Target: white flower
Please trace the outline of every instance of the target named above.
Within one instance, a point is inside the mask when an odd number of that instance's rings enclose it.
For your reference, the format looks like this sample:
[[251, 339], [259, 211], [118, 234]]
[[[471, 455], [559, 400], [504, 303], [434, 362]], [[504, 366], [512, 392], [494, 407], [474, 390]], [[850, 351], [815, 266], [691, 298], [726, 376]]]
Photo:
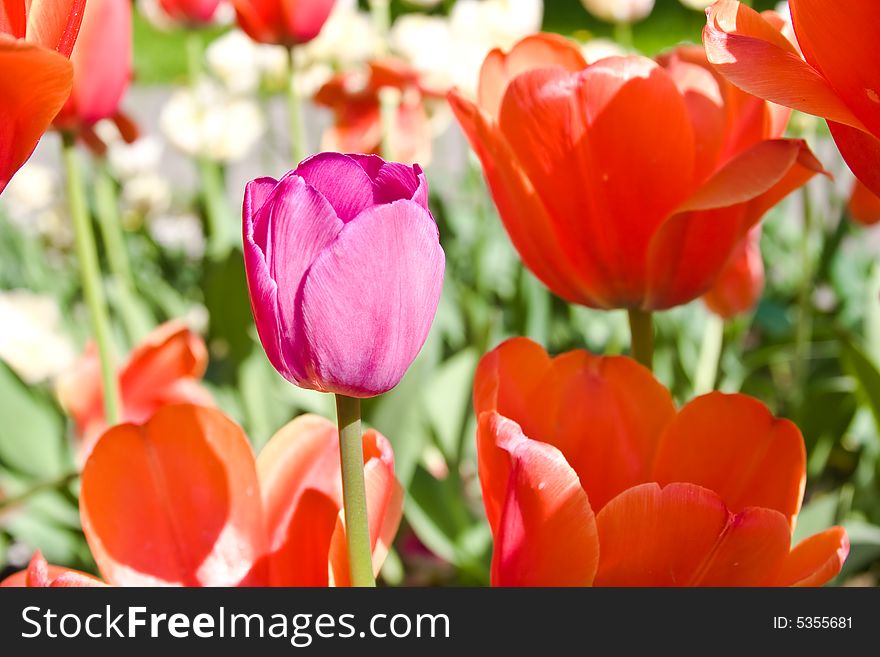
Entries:
[[174, 93], [163, 108], [160, 117], [160, 128], [169, 141], [178, 149], [191, 156], [203, 156], [215, 161], [226, 162], [239, 161], [248, 155], [264, 132], [265, 122], [258, 106], [252, 99], [231, 96], [218, 85], [205, 80], [199, 83], [196, 89], [182, 89]]
[[705, 10], [709, 5], [713, 4], [717, 0], [680, 0], [681, 4], [688, 8], [696, 10]]
[[256, 91], [260, 85], [261, 74], [259, 63], [259, 46], [240, 30], [232, 30], [216, 39], [207, 47], [205, 55], [208, 69], [230, 92], [240, 94], [250, 93]]
[[172, 190], [170, 182], [157, 172], [142, 172], [128, 179], [122, 185], [120, 197], [120, 204], [124, 223], [133, 229], [139, 225], [142, 218], [160, 214], [168, 211], [172, 202]]
[[54, 298], [44, 295], [39, 295], [26, 290], [14, 290], [0, 293], [0, 316], [3, 320], [0, 324], [0, 358], [28, 384], [34, 384], [48, 380], [71, 366], [77, 357], [71, 338], [60, 329], [61, 311]]
[[21, 228], [24, 232], [33, 234], [40, 223], [40, 216], [45, 213], [54, 211], [58, 201], [58, 174], [51, 168], [29, 160], [18, 172], [9, 183], [0, 199], [0, 203], [10, 221]]
[[405, 3], [412, 6], [423, 9], [430, 9], [435, 7], [440, 4], [443, 0], [404, 0]]
[[598, 18], [611, 23], [633, 23], [641, 20], [650, 14], [654, 6], [654, 0], [581, 0], [585, 9]]
[[156, 243], [168, 250], [181, 252], [189, 258], [196, 260], [201, 258], [205, 254], [206, 241], [201, 221], [193, 214], [185, 213], [183, 214], [164, 214], [151, 219], [148, 225], [150, 234]]
[[298, 48], [306, 65], [313, 63], [333, 63], [343, 69], [370, 59], [378, 50], [380, 43], [372, 18], [365, 12], [359, 11], [356, 0], [337, 0], [334, 8], [317, 37], [308, 43]]
[[608, 57], [626, 55], [627, 53], [626, 49], [616, 42], [610, 39], [600, 38], [596, 38], [588, 41], [581, 46], [581, 52], [589, 65], [601, 59]]

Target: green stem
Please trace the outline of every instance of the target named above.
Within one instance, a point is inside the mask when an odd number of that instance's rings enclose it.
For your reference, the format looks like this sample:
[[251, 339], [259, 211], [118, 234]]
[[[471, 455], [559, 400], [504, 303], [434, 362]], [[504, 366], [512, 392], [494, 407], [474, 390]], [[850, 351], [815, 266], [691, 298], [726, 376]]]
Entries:
[[52, 480], [40, 482], [32, 486], [21, 493], [7, 498], [0, 498], [0, 512], [8, 510], [25, 502], [32, 497], [40, 493], [51, 490], [60, 490], [67, 486], [79, 477], [79, 472], [71, 472]]
[[800, 248], [802, 278], [798, 298], [798, 315], [795, 333], [795, 348], [792, 375], [794, 388], [793, 393], [797, 408], [801, 409], [811, 353], [811, 340], [813, 321], [812, 297], [814, 285], [814, 276], [815, 264], [811, 252], [814, 224], [808, 186], [802, 190], [804, 204], [803, 213], [803, 219], [804, 223]]
[[353, 586], [364, 587], [374, 587], [375, 583], [372, 568], [372, 556], [367, 511], [364, 471], [360, 403], [359, 399], [337, 394], [336, 401], [340, 443], [340, 450], [345, 522], [351, 582]]
[[208, 253], [212, 259], [221, 259], [225, 257], [233, 246], [236, 238], [233, 228], [233, 220], [229, 213], [229, 208], [226, 202], [224, 173], [221, 164], [201, 155], [198, 159], [199, 171], [208, 230]]
[[714, 390], [718, 374], [720, 355], [721, 357], [724, 335], [724, 320], [714, 313], [709, 312], [706, 320], [694, 382], [694, 396], [705, 394]]
[[613, 37], [616, 42], [627, 50], [635, 50], [632, 24], [627, 22], [619, 22], [614, 25], [613, 32]]
[[628, 314], [631, 333], [631, 354], [634, 359], [649, 369], [653, 368], [654, 336], [654, 332], [651, 312], [638, 309], [629, 309]]
[[74, 232], [75, 242], [84, 296], [88, 308], [92, 331], [96, 342], [99, 355], [106, 425], [111, 426], [118, 423], [120, 406], [118, 385], [113, 360], [109, 318], [102, 285], [93, 229], [87, 205], [85, 190], [75, 148], [75, 136], [65, 132], [62, 136], [64, 164], [67, 178], [67, 190]]
[[377, 43], [378, 49], [377, 56], [382, 57], [388, 54], [389, 40], [389, 36], [391, 25], [390, 0], [369, 0], [369, 5], [374, 26], [378, 39]]
[[[401, 95], [398, 89], [389, 87], [380, 89], [379, 94], [381, 125], [381, 156], [387, 160], [394, 160], [396, 156], [393, 146], [392, 136], [394, 132], [397, 114], [401, 99]], [[375, 29], [378, 36], [376, 57], [381, 58], [387, 56], [389, 47], [389, 38], [391, 23], [390, 4], [389, 0], [370, 0], [369, 4]]]
[[290, 130], [291, 150], [294, 166], [306, 158], [307, 152], [305, 137], [304, 112], [303, 99], [297, 88], [298, 68], [295, 55], [295, 47], [290, 47], [289, 52], [289, 64], [290, 68], [288, 80], [288, 109]]
[[139, 315], [136, 306], [137, 292], [128, 256], [126, 243], [118, 210], [117, 196], [115, 183], [109, 171], [106, 160], [100, 158], [95, 160], [96, 165], [94, 186], [96, 215], [109, 265], [120, 301], [120, 316], [125, 326], [126, 332], [133, 343], [138, 342], [149, 328]]
[[202, 39], [198, 31], [194, 30], [188, 30], [186, 38], [187, 64], [187, 71], [189, 78], [190, 85], [194, 87], [201, 76], [203, 71], [204, 49]]

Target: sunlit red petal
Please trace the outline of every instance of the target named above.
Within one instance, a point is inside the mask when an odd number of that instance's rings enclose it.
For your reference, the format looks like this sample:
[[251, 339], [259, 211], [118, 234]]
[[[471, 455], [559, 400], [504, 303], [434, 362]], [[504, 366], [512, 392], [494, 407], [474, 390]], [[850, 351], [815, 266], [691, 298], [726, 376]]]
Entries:
[[880, 221], [880, 196], [876, 195], [861, 182], [856, 179], [848, 204], [848, 209], [851, 217], [859, 223], [863, 225], [872, 225]]
[[786, 559], [775, 583], [781, 586], [798, 586], [802, 587], [821, 586], [835, 577], [840, 571], [850, 549], [850, 544], [846, 531], [841, 527], [833, 527], [803, 540], [793, 549]]

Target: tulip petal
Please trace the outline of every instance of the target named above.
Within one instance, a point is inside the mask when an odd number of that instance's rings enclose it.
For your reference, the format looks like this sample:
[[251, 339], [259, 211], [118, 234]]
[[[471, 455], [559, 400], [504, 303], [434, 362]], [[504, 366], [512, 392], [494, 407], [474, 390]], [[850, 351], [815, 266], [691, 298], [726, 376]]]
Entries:
[[805, 448], [800, 432], [791, 421], [775, 418], [763, 404], [745, 395], [712, 393], [697, 398], [682, 408], [661, 439], [654, 466], [654, 478], [662, 485], [678, 481], [687, 481], [713, 490], [734, 513], [751, 506], [773, 509], [783, 514], [793, 526], [800, 507], [805, 481]]
[[2, 0], [0, 3], [0, 34], [5, 34], [17, 39], [24, 39], [26, 35], [26, 28], [27, 14], [25, 0]]
[[753, 227], [737, 248], [727, 265], [718, 278], [713, 286], [703, 297], [703, 301], [710, 310], [724, 319], [729, 319], [743, 313], [749, 312], [757, 303], [764, 289], [765, 277], [763, 260], [760, 248], [761, 226]]
[[[278, 586], [325, 586], [329, 583], [344, 585], [348, 582], [348, 566], [344, 532], [340, 519], [342, 508], [342, 490], [338, 435], [335, 424], [314, 415], [304, 415], [297, 418], [280, 430], [266, 445], [256, 460], [269, 532], [272, 584]], [[368, 515], [376, 570], [380, 567], [397, 530], [402, 511], [402, 493], [394, 475], [393, 453], [387, 439], [370, 429], [363, 436]]]
[[737, 86], [754, 95], [788, 107], [860, 128], [862, 123], [840, 98], [822, 74], [803, 60], [791, 43], [756, 11], [734, 0], [720, 0], [708, 10], [708, 21], [703, 33], [703, 40], [709, 60], [721, 73]]
[[527, 438], [516, 423], [492, 412], [481, 414], [478, 435], [480, 455], [480, 478], [495, 543], [493, 554], [491, 578], [493, 586], [585, 586], [592, 583], [599, 558], [595, 518], [586, 494], [581, 487], [576, 474], [555, 447]]
[[109, 583], [122, 586], [163, 585], [207, 586], [266, 583], [265, 538], [257, 477], [250, 445], [240, 428], [218, 411], [194, 406], [164, 406], [143, 426], [125, 424], [114, 427], [100, 438], [83, 470], [80, 509], [84, 532], [99, 568]]
[[81, 572], [58, 566], [48, 564], [40, 551], [36, 550], [27, 569], [15, 573], [0, 581], [0, 587], [87, 587], [106, 586], [103, 582], [91, 576]]
[[419, 205], [410, 201], [398, 201], [391, 204], [371, 207], [345, 226], [334, 243], [320, 254], [305, 278], [302, 295], [303, 330], [313, 354], [313, 366], [325, 390], [360, 397], [369, 397], [386, 391], [397, 384], [420, 350], [427, 336], [439, 300], [445, 264], [443, 251], [438, 242], [438, 229], [431, 215]]
[[[819, 70], [846, 104], [874, 135], [880, 135], [880, 71], [876, 64], [880, 59], [880, 41], [876, 38], [880, 31], [880, 16], [877, 11], [877, 3], [873, 0], [853, 0], [847, 3], [845, 10], [836, 10], [822, 0], [797, 0], [791, 3], [792, 22], [800, 46], [807, 61], [814, 67]], [[845, 35], [846, 47], [841, 47], [841, 35]]]
[[509, 53], [505, 53], [500, 49], [496, 48], [487, 55], [482, 65], [479, 78], [478, 99], [478, 106], [496, 121], [498, 119], [502, 100], [509, 84], [517, 76], [530, 70], [551, 67], [560, 67], [570, 72], [576, 72], [586, 68], [587, 64], [579, 48], [571, 40], [556, 34], [540, 33], [528, 36], [516, 43]]
[[72, 66], [68, 60], [55, 52], [20, 40], [10, 39], [0, 34], [0, 98], [4, 99], [0, 105], [0, 124], [3, 128], [0, 132], [0, 194], [6, 186], [13, 175], [29, 158], [41, 137], [68, 97], [72, 83]]
[[26, 36], [27, 41], [55, 50], [66, 57], [70, 56], [77, 38], [83, 17], [86, 0], [31, 0], [28, 4]]
[[803, 540], [792, 550], [785, 562], [778, 577], [776, 585], [806, 587], [822, 586], [836, 576], [840, 571], [849, 552], [850, 544], [846, 531], [841, 527], [834, 527]]
[[[684, 99], [667, 72], [648, 59], [637, 57], [603, 59], [577, 74], [566, 74], [560, 69], [545, 69], [524, 73], [511, 82], [502, 104], [498, 125], [547, 208], [563, 249], [576, 264], [585, 288], [602, 291], [598, 295], [612, 307], [638, 306], [644, 297], [648, 247], [655, 230], [692, 190], [694, 173], [694, 136]], [[639, 180], [639, 194], [632, 194], [632, 180]]]
[[856, 177], [875, 194], [880, 195], [880, 140], [872, 135], [839, 123], [829, 121], [828, 124], [835, 142], [842, 156]]
[[529, 269], [556, 294], [570, 301], [596, 307], [604, 304], [600, 299], [575, 285], [580, 277], [564, 252], [556, 235], [547, 209], [534, 186], [525, 174], [503, 137], [488, 115], [454, 90], [447, 99], [471, 146], [480, 158], [483, 170], [501, 219], [514, 246]]
[[362, 211], [373, 204], [373, 186], [367, 172], [351, 157], [338, 153], [320, 153], [304, 160], [294, 172], [326, 199], [343, 222], [349, 222]]
[[860, 224], [866, 226], [873, 225], [880, 221], [880, 196], [876, 195], [862, 183], [856, 179], [848, 204], [848, 210], [851, 217]]
[[789, 536], [787, 524], [781, 514], [765, 509], [748, 509], [737, 515], [731, 514], [720, 498], [712, 491], [690, 483], [674, 483], [663, 487], [651, 482], [629, 489], [610, 501], [597, 515], [601, 559], [595, 581], [596, 586], [636, 586], [755, 585], [769, 582], [787, 553]]

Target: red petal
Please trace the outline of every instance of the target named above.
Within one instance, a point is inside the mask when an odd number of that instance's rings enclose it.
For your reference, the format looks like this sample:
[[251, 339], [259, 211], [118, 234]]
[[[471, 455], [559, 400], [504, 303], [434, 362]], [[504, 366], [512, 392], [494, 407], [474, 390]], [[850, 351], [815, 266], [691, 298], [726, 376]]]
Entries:
[[867, 133], [842, 124], [829, 121], [828, 124], [835, 142], [843, 157], [852, 171], [861, 182], [875, 194], [880, 195], [880, 139]]
[[28, 41], [59, 52], [66, 57], [70, 56], [79, 32], [83, 17], [86, 0], [29, 0], [27, 12], [27, 20], [26, 37]]
[[729, 319], [743, 313], [749, 312], [757, 303], [763, 291], [765, 279], [763, 260], [760, 247], [761, 230], [760, 225], [753, 228], [737, 249], [711, 289], [703, 296], [703, 301], [710, 310], [724, 319]]
[[803, 440], [797, 427], [788, 420], [776, 419], [763, 404], [745, 395], [712, 393], [693, 400], [681, 410], [660, 441], [654, 466], [654, 478], [662, 485], [673, 482], [690, 482], [713, 490], [734, 513], [751, 506], [763, 507], [779, 511], [794, 525], [801, 501], [805, 482], [805, 450]]
[[733, 0], [720, 0], [709, 9], [703, 39], [709, 61], [732, 82], [749, 93], [782, 105], [858, 127], [862, 124], [819, 71], [805, 62], [791, 43], [772, 25], [753, 9]]
[[875, 194], [862, 183], [856, 179], [848, 204], [848, 209], [851, 217], [859, 223], [863, 225], [872, 225], [880, 221], [880, 197]]
[[20, 40], [10, 39], [0, 34], [0, 98], [4, 99], [0, 105], [0, 123], [3, 127], [0, 137], [0, 194], [6, 186], [13, 175], [29, 158], [41, 137], [69, 95], [72, 82], [72, 67], [68, 60], [53, 51]]
[[256, 472], [251, 448], [241, 429], [217, 410], [185, 405], [163, 407], [143, 426], [128, 424], [113, 427], [98, 441], [83, 470], [80, 510], [84, 531], [97, 564], [108, 582], [118, 585], [207, 585], [266, 584], [265, 533]]
[[835, 577], [840, 571], [850, 549], [849, 539], [845, 530], [841, 527], [834, 527], [803, 540], [791, 551], [778, 576], [776, 584], [782, 586], [821, 586]]
[[[485, 493], [490, 491], [498, 510], [490, 518], [495, 542], [492, 565], [492, 584], [496, 586], [583, 586], [592, 584], [599, 556], [594, 513], [575, 473], [555, 447], [526, 438], [517, 424], [495, 413], [481, 414], [478, 441], [493, 444], [495, 449], [492, 462], [480, 461], [480, 478]], [[489, 452], [489, 448], [483, 447], [481, 455]]]

